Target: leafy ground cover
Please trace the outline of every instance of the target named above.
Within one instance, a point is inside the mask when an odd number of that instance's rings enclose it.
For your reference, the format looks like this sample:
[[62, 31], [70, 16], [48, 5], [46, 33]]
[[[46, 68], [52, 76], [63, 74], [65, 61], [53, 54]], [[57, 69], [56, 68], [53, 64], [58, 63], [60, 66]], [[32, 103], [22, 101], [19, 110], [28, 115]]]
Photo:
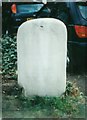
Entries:
[[22, 91], [23, 89], [19, 87], [19, 86], [17, 83], [17, 45], [16, 36], [12, 37], [7, 35], [3, 35], [1, 39], [2, 45], [2, 77], [3, 75], [2, 84], [2, 100], [3, 98], [2, 105], [2, 116], [5, 118], [51, 118], [56, 118], [60, 117], [64, 118], [71, 117], [76, 118], [74, 117], [83, 118], [85, 117], [85, 98], [86, 98], [77, 85], [76, 82], [72, 82], [68, 80], [67, 81], [67, 85], [65, 93], [59, 97], [44, 97], [34, 96], [27, 98], [24, 96]]
[[2, 41], [2, 71], [3, 77], [10, 78], [11, 78], [15, 79], [16, 75], [17, 65], [17, 48], [16, 35], [15, 37], [11, 37], [6, 35], [4, 35]]

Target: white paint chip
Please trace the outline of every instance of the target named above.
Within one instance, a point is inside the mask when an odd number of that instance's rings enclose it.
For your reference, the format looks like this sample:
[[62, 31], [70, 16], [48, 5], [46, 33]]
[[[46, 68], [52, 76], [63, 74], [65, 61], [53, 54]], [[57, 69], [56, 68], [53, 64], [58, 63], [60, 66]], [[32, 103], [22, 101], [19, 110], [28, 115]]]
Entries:
[[18, 64], [18, 83], [23, 87], [25, 91], [25, 95], [28, 96], [36, 95], [41, 96], [60, 96], [64, 91], [65, 93], [66, 85], [66, 62], [67, 44], [67, 31], [65, 25], [59, 20], [51, 18], [39, 18], [41, 19], [36, 19], [25, 22], [19, 27], [17, 35], [17, 46]]

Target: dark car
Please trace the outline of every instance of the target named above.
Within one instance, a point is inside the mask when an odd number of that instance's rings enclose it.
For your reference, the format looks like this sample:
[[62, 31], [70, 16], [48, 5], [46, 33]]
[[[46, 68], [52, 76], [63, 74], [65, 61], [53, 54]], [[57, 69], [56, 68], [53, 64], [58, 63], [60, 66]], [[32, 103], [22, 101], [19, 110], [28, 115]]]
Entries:
[[67, 54], [69, 54], [70, 64], [72, 70], [78, 72], [76, 71], [81, 71], [81, 69], [85, 71], [86, 73], [87, 71], [87, 2], [71, 2], [67, 3], [69, 10], [69, 23], [67, 24], [68, 34], [68, 49], [69, 53]]
[[3, 7], [3, 33], [6, 33], [7, 30], [9, 33], [13, 33], [17, 31], [18, 27], [24, 22], [28, 20], [34, 19], [39, 17], [37, 16], [44, 17], [49, 17], [50, 13], [50, 9], [46, 7], [45, 6], [43, 3], [34, 3], [30, 2], [30, 3], [25, 2], [27, 3], [19, 2], [14, 2], [10, 3], [4, 2], [3, 5], [2, 9]]
[[52, 4], [54, 3], [48, 3], [48, 5], [51, 10], [50, 17], [52, 17], [58, 19], [59, 19], [64, 22], [67, 28], [68, 34], [68, 41], [67, 39], [68, 44], [67, 49], [68, 47], [67, 54], [68, 58], [68, 62], [69, 64], [67, 68], [70, 68], [67, 70], [74, 72], [80, 71], [79, 72], [83, 70], [83, 71], [87, 72], [87, 2], [55, 2], [57, 3]]
[[[23, 22], [31, 19], [38, 18], [47, 17], [59, 19], [64, 22], [67, 28], [68, 34], [68, 41], [67, 39], [68, 45], [68, 49], [67, 53], [69, 66], [69, 70], [73, 71], [77, 71], [81, 69], [87, 70], [87, 50], [87, 13], [87, 2], [48, 2], [48, 3], [44, 5], [43, 3], [10, 3], [8, 6], [7, 3], [3, 3], [3, 27], [3, 31], [6, 30], [12, 32], [18, 28]], [[8, 15], [9, 17], [6, 17], [6, 13]]]

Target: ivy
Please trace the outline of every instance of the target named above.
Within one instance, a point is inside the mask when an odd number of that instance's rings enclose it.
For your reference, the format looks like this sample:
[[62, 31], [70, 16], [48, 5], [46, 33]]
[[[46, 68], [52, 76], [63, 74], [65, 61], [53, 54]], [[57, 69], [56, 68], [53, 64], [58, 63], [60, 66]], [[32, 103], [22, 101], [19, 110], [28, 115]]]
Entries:
[[2, 73], [4, 77], [6, 76], [11, 78], [12, 77], [13, 78], [14, 77], [15, 79], [17, 67], [17, 45], [16, 36], [13, 37], [5, 35], [2, 37]]

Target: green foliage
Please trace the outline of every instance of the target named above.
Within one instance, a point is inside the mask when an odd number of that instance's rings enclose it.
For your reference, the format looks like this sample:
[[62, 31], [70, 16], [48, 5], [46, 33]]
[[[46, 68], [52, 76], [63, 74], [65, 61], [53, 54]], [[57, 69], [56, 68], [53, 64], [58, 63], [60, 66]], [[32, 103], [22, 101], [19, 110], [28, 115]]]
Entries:
[[9, 36], [5, 35], [2, 37], [2, 72], [4, 76], [7, 75], [9, 76], [7, 77], [15, 77], [16, 76], [17, 64], [17, 46], [16, 37], [13, 37], [13, 38]]

